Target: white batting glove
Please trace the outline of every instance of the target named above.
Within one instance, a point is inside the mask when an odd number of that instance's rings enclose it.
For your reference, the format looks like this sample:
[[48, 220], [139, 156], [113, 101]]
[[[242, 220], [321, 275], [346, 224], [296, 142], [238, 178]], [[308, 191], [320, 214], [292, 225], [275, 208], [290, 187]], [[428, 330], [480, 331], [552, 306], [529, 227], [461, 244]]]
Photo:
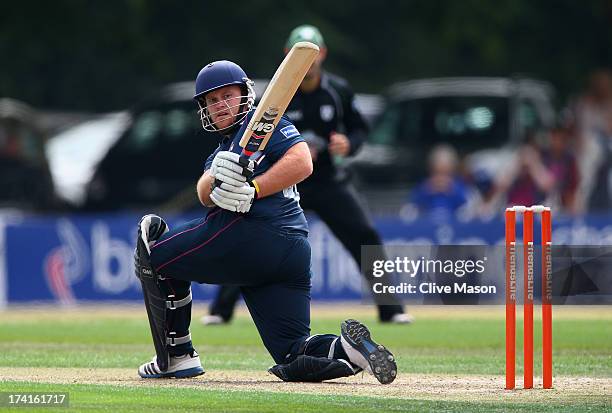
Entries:
[[247, 176], [251, 176], [254, 168], [254, 161], [249, 160], [247, 165], [243, 166], [240, 162], [240, 157], [238, 154], [228, 151], [219, 151], [213, 160], [210, 170], [210, 174], [217, 180], [238, 187], [242, 186], [246, 182]]
[[236, 186], [225, 183], [223, 183], [219, 186], [214, 188], [210, 195], [211, 200], [218, 206], [224, 209], [236, 212], [245, 213], [249, 211], [256, 196], [255, 188], [246, 183], [240, 186]]

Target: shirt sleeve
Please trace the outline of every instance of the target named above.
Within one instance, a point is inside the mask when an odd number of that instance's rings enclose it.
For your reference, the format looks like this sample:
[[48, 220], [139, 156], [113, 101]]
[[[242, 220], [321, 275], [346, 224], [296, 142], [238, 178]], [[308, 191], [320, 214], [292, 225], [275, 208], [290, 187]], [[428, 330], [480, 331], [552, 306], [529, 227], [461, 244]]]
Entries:
[[304, 141], [300, 133], [294, 125], [287, 118], [283, 116], [277, 127], [273, 133], [271, 138], [264, 152], [271, 162], [277, 162], [287, 151], [287, 150], [296, 144]]

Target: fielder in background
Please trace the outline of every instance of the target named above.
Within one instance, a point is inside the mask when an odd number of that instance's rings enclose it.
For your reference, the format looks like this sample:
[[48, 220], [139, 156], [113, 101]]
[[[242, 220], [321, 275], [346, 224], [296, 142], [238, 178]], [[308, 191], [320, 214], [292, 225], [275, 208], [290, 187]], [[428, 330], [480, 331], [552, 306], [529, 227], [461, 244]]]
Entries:
[[[299, 41], [309, 41], [320, 47], [319, 56], [307, 74], [290, 104], [286, 113], [301, 133], [308, 146], [314, 165], [314, 173], [299, 185], [301, 207], [316, 213], [348, 251], [361, 269], [361, 245], [382, 245], [380, 237], [375, 229], [347, 175], [338, 163], [345, 157], [353, 155], [362, 146], [368, 128], [354, 105], [354, 95], [346, 81], [323, 70], [322, 65], [326, 57], [327, 51], [323, 37], [316, 27], [303, 24], [292, 31], [285, 45], [285, 54]], [[231, 320], [235, 306], [240, 296], [240, 289], [228, 286], [220, 288], [210, 308], [210, 315], [203, 316], [201, 320], [204, 325], [227, 323]], [[410, 323], [413, 319], [393, 296], [384, 296], [384, 303], [393, 305], [378, 305], [378, 314], [380, 322], [389, 322], [401, 324]], [[370, 272], [361, 274], [369, 281], [373, 279]], [[365, 263], [365, 268], [373, 267]]]
[[216, 61], [204, 67], [197, 76], [194, 97], [200, 108], [200, 115], [204, 129], [218, 132], [222, 138], [217, 149], [205, 162], [204, 171], [197, 184], [197, 195], [202, 204], [211, 208], [203, 217], [170, 230], [162, 217], [147, 214], [139, 223], [135, 262], [136, 273], [141, 281], [156, 353], [152, 360], [139, 366], [138, 373], [142, 378], [193, 377], [204, 373], [199, 356], [192, 343], [189, 330], [191, 315], [191, 282], [237, 286], [241, 291], [263, 342], [276, 364], [269, 371], [284, 381], [319, 381], [350, 376], [365, 369], [384, 384], [392, 382], [398, 372], [393, 355], [381, 345], [374, 343], [366, 326], [352, 319], [342, 322], [340, 336], [332, 334], [310, 334], [311, 251], [307, 236], [308, 230], [295, 185], [312, 174], [312, 162], [307, 145], [294, 125], [286, 118], [281, 119], [264, 150], [256, 152], [246, 164], [238, 157], [241, 150], [238, 144], [253, 113], [254, 93], [251, 81], [239, 66], [229, 61]]

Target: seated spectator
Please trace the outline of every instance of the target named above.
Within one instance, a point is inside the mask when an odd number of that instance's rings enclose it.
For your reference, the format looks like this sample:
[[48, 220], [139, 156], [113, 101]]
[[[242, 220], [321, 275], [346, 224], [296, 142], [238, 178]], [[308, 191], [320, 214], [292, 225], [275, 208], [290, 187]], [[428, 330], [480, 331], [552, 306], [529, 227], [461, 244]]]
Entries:
[[598, 140], [598, 147], [601, 155], [600, 162], [595, 170], [594, 179], [594, 184], [588, 202], [588, 210], [592, 212], [612, 212], [612, 105], [605, 119], [604, 128]]
[[576, 158], [569, 144], [571, 137], [571, 128], [555, 127], [550, 130], [548, 136], [549, 140], [548, 145], [548, 149], [542, 153], [542, 160], [554, 180], [554, 186], [551, 190], [551, 199], [544, 201], [549, 205], [554, 207], [558, 206], [565, 212], [573, 214], [578, 213], [577, 202], [577, 192], [579, 180], [578, 168]]
[[488, 215], [494, 215], [505, 208], [505, 206], [520, 205], [530, 206], [545, 203], [555, 186], [555, 177], [548, 169], [543, 161], [540, 150], [532, 138], [517, 150], [515, 155], [507, 165], [501, 165], [490, 195], [482, 207], [482, 213]]
[[462, 179], [457, 175], [458, 163], [458, 157], [456, 151], [448, 145], [440, 145], [433, 148], [429, 158], [429, 177], [412, 190], [409, 197], [409, 203], [402, 209], [402, 215], [406, 216], [409, 210], [413, 209], [420, 215], [425, 214], [441, 218], [452, 216], [464, 205], [468, 202], [469, 190]]
[[578, 209], [594, 211], [610, 209], [610, 189], [606, 188], [607, 182], [612, 184], [607, 176], [610, 166], [610, 135], [612, 135], [612, 72], [607, 69], [600, 69], [592, 72], [589, 77], [587, 88], [572, 105], [573, 115], [576, 120], [577, 131], [576, 135], [577, 141], [577, 160], [581, 178], [578, 189], [577, 200]]

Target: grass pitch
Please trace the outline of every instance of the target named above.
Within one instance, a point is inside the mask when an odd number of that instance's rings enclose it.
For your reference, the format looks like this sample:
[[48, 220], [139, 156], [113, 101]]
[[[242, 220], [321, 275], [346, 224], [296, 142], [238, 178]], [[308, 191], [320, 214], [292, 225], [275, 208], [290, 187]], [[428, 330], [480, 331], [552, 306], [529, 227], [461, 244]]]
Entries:
[[[228, 326], [203, 327], [196, 321], [205, 311], [204, 307], [195, 307], [192, 328], [194, 343], [202, 357], [206, 374], [195, 379], [143, 380], [137, 376], [136, 367], [154, 355], [143, 306], [86, 306], [73, 309], [41, 308], [12, 308], [0, 313], [0, 391], [20, 392], [29, 391], [43, 392], [61, 391], [70, 393], [70, 411], [246, 411], [250, 412], [425, 411], [610, 411], [612, 396], [612, 307], [560, 307], [554, 309], [554, 389], [504, 391], [504, 307], [416, 307], [411, 309], [417, 321], [411, 326], [380, 325], [374, 321], [374, 308], [363, 306], [313, 306], [313, 333], [338, 333], [340, 322], [347, 317], [358, 318], [369, 326], [375, 339], [390, 348], [398, 359], [399, 377], [392, 385], [382, 386], [367, 374], [320, 384], [284, 383], [265, 373], [272, 361], [261, 343], [252, 321], [244, 311], [240, 311], [234, 323]], [[540, 372], [541, 338], [535, 333], [535, 374]], [[517, 377], [522, 374], [520, 328], [517, 332]], [[536, 377], [536, 386], [542, 382]]]

